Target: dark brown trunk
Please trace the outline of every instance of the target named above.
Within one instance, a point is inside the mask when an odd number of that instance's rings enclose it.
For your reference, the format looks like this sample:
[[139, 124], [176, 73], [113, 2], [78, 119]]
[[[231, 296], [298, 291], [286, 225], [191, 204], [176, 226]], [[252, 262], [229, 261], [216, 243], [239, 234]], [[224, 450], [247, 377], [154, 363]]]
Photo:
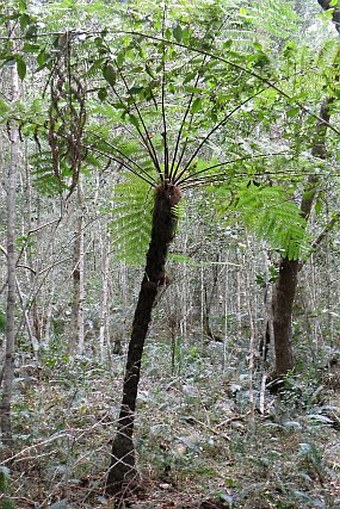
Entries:
[[297, 284], [298, 265], [299, 266], [298, 260], [289, 260], [285, 258], [280, 261], [278, 280], [275, 285], [273, 296], [273, 322], [275, 359], [275, 377], [286, 373], [294, 367], [294, 362], [292, 344], [291, 330], [292, 312]]
[[147, 258], [145, 272], [142, 282], [134, 317], [129, 347], [123, 389], [123, 396], [116, 434], [112, 445], [111, 462], [107, 482], [106, 491], [110, 494], [116, 494], [121, 491], [123, 486], [132, 481], [137, 475], [133, 433], [136, 403], [142, 356], [144, 344], [151, 319], [152, 309], [155, 303], [157, 294], [161, 287], [166, 284], [168, 280], [165, 273], [165, 266], [169, 245], [173, 238], [176, 224], [173, 208], [179, 201], [181, 196], [180, 190], [176, 187], [171, 185], [160, 185], [156, 190], [151, 238]]
[[[282, 258], [279, 265], [279, 274], [273, 290], [273, 300], [272, 304], [273, 314], [274, 347], [275, 353], [275, 367], [273, 375], [275, 377], [283, 375], [290, 371], [294, 366], [291, 331], [292, 313], [293, 306], [298, 280], [298, 273], [300, 264], [299, 260], [290, 260], [286, 258]], [[312, 154], [315, 158], [326, 159], [326, 138], [327, 124], [330, 119], [329, 107], [333, 101], [333, 98], [327, 98], [322, 104], [320, 109], [319, 120], [316, 127], [316, 134], [312, 150]], [[318, 189], [319, 177], [316, 175], [310, 175], [306, 184], [300, 206], [301, 214], [307, 221], [309, 218]]]

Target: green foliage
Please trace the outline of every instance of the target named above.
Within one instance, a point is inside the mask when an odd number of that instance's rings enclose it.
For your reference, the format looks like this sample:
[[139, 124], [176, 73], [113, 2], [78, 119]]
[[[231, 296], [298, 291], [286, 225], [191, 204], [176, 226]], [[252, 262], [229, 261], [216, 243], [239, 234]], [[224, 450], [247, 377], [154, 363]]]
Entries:
[[0, 306], [0, 333], [4, 333], [5, 332], [6, 324], [6, 316], [4, 311]]
[[0, 509], [12, 509], [14, 508], [14, 504], [11, 498], [9, 498], [10, 488], [10, 472], [8, 468], [0, 465]]
[[115, 256], [119, 259], [123, 260], [132, 265], [142, 265], [145, 259], [145, 255], [149, 244], [150, 238], [152, 218], [152, 209], [154, 196], [153, 191], [148, 184], [132, 174], [127, 174], [122, 181], [115, 186], [113, 197], [113, 207], [110, 213], [112, 218], [110, 227], [112, 235]]
[[272, 245], [274, 249], [279, 249], [286, 258], [293, 259], [303, 258], [304, 254], [308, 249], [308, 241], [306, 233], [306, 220], [301, 216], [299, 208], [293, 201], [289, 199], [285, 190], [277, 186], [269, 186], [265, 187], [252, 184], [243, 187], [237, 194], [235, 202], [235, 208], [243, 220], [247, 227], [255, 231]]
[[252, 25], [260, 29], [263, 34], [262, 39], [267, 40], [271, 37], [274, 41], [278, 39], [284, 39], [292, 36], [292, 33], [297, 33], [297, 27], [298, 17], [293, 8], [292, 2], [283, 2], [279, 0], [260, 0], [255, 3], [249, 0], [245, 2], [246, 6], [240, 9], [240, 14], [248, 25]]
[[33, 167], [32, 175], [34, 184], [41, 193], [48, 195], [53, 195], [60, 194], [64, 188], [53, 170], [51, 159], [50, 151], [43, 151], [32, 155], [30, 161]]

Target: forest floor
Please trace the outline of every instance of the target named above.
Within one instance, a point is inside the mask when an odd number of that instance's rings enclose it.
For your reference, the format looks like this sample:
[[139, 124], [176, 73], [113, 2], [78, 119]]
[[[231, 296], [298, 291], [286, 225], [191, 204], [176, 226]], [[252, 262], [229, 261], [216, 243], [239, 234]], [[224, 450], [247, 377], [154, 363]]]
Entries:
[[[237, 362], [233, 352], [228, 353], [228, 368], [221, 370], [222, 346], [215, 342], [203, 348], [181, 345], [172, 364], [170, 344], [150, 338], [147, 345], [139, 394], [135, 439], [140, 473], [139, 488], [121, 507], [136, 509], [200, 508], [299, 509], [315, 508], [335, 509], [340, 507], [340, 392], [332, 373], [316, 369], [290, 377], [285, 394], [273, 396], [267, 390], [261, 404], [261, 371], [255, 371], [251, 385], [247, 366]], [[16, 378], [13, 411], [14, 443], [10, 450], [0, 449], [3, 479], [2, 509], [79, 509], [112, 509], [120, 504], [105, 496], [104, 488], [112, 438], [119, 409], [125, 356], [114, 356], [109, 366], [104, 366], [84, 357], [71, 363], [58, 354], [49, 354], [39, 368], [29, 363], [20, 369]], [[252, 398], [254, 402], [253, 418], [251, 410]]]

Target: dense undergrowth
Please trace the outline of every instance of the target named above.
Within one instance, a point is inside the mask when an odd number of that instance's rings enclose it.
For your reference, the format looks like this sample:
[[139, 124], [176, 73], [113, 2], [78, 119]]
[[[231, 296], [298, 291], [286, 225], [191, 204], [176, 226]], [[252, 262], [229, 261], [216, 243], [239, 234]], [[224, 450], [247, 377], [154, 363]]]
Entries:
[[[138, 489], [130, 497], [129, 506], [137, 508], [200, 507], [218, 507], [268, 509], [313, 508], [336, 509], [340, 503], [339, 391], [329, 370], [310, 366], [287, 379], [285, 392], [272, 396], [267, 389], [260, 409], [261, 368], [255, 370], [251, 389], [247, 364], [240, 363], [231, 350], [228, 356], [228, 367], [221, 369], [222, 347], [220, 343], [198, 346], [191, 343], [179, 347], [174, 363], [171, 363], [171, 345], [166, 341], [150, 338], [147, 346], [139, 397], [136, 439], [141, 476]], [[84, 357], [70, 361], [59, 353], [46, 354], [41, 367], [28, 363], [17, 371], [13, 411], [14, 447], [2, 449], [3, 465], [1, 475], [5, 495], [0, 502], [2, 509], [50, 508], [54, 509], [111, 508], [118, 504], [104, 495], [106, 472], [109, 463], [110, 441], [113, 435], [121, 396], [121, 387], [125, 356], [114, 356], [106, 366]], [[252, 417], [250, 401], [254, 397], [254, 412]]]

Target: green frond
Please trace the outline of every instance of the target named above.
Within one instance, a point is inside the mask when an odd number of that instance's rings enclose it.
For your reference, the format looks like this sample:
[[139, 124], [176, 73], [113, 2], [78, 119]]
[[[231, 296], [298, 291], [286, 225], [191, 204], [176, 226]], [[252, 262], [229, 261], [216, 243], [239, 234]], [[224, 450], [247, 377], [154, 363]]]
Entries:
[[111, 218], [110, 227], [115, 255], [118, 259], [123, 260], [132, 265], [142, 265], [145, 259], [145, 255], [150, 241], [150, 236], [152, 224], [152, 211], [154, 199], [153, 191], [149, 185], [133, 174], [126, 174], [122, 182], [115, 186], [113, 197], [113, 201], [114, 205], [110, 212]]
[[261, 30], [261, 34], [267, 34], [272, 37], [284, 39], [291, 36], [291, 33], [297, 31], [298, 16], [294, 10], [292, 3], [288, 2], [282, 2], [278, 0], [260, 0], [256, 2], [249, 1], [245, 2], [245, 7], [240, 9], [240, 13], [246, 23], [250, 23]]
[[185, 204], [183, 200], [182, 199], [179, 203], [172, 208], [172, 212], [177, 221], [178, 222], [185, 217]]
[[30, 162], [33, 168], [32, 174], [33, 178], [33, 182], [36, 187], [42, 194], [49, 195], [53, 195], [60, 194], [63, 189], [61, 182], [56, 176], [53, 170], [51, 159], [51, 155], [49, 151], [43, 151], [35, 154], [30, 157]]
[[279, 187], [274, 186], [260, 187], [252, 184], [249, 186], [244, 186], [237, 195], [235, 203], [235, 208], [242, 217], [246, 226], [254, 231], [261, 237], [266, 240], [276, 249], [280, 250], [284, 256], [290, 259], [294, 259], [303, 258], [308, 249], [308, 236], [306, 232], [307, 223], [300, 213], [299, 207], [292, 201], [288, 197], [285, 190]]

